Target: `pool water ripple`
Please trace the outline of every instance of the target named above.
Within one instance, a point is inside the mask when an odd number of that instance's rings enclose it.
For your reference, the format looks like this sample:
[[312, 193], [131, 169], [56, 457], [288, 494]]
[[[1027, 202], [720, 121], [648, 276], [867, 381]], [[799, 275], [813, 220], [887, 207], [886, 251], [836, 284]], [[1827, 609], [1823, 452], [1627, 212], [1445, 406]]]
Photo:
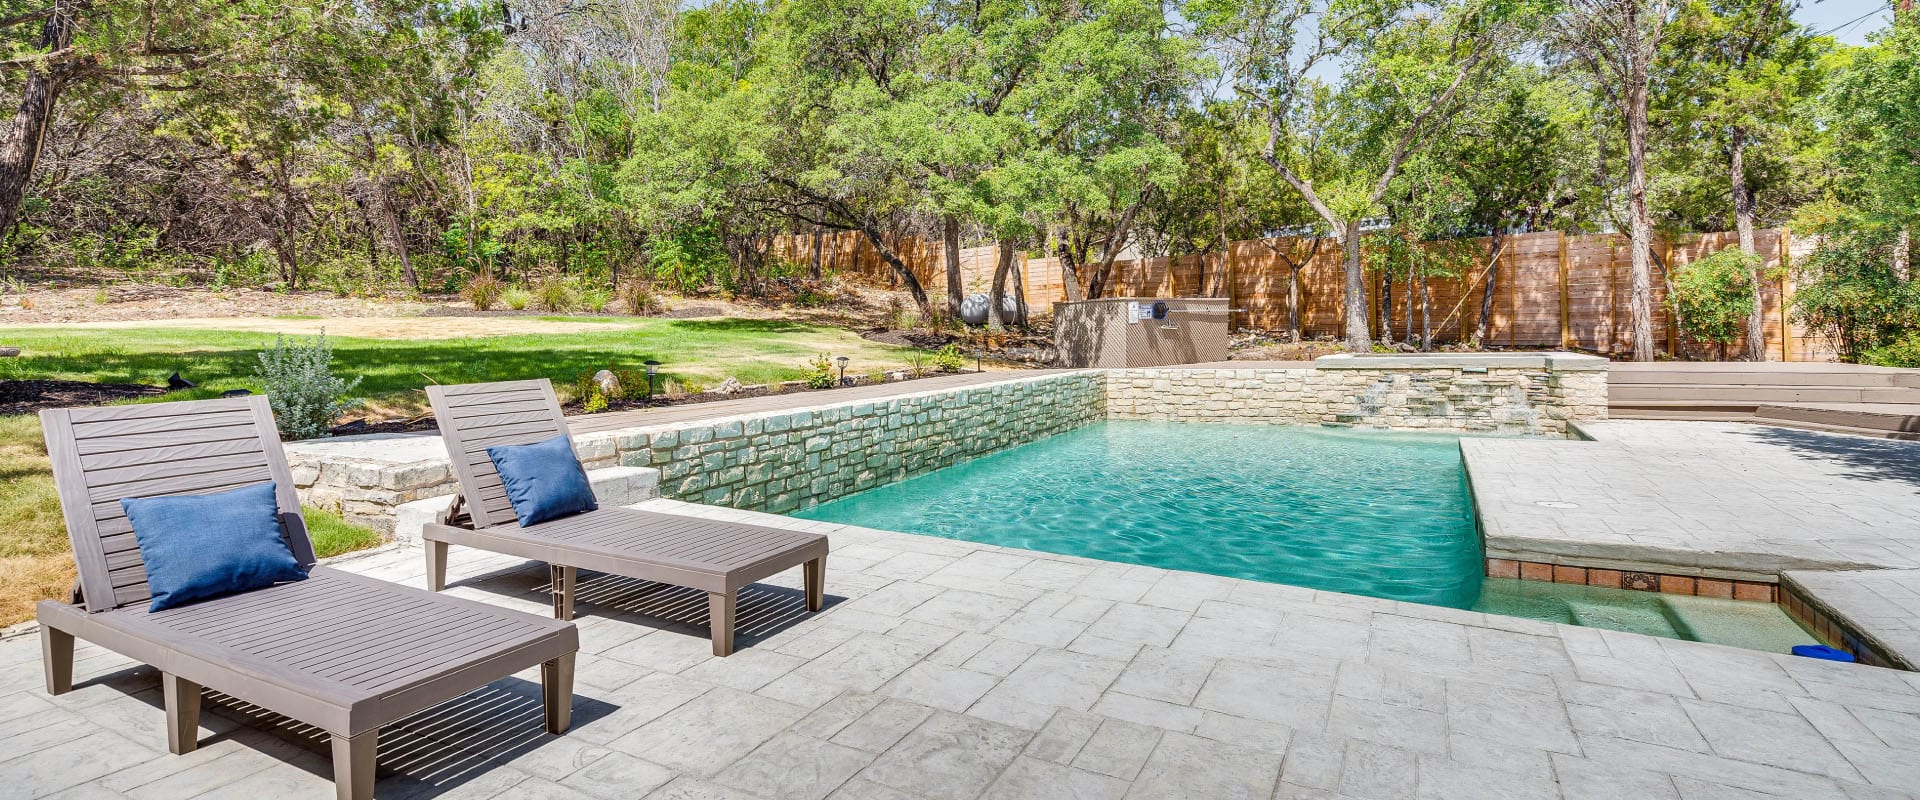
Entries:
[[1121, 562], [1283, 583], [1450, 607], [1471, 608], [1481, 592], [1482, 561], [1455, 436], [1300, 427], [1107, 421], [803, 510], [795, 516]]

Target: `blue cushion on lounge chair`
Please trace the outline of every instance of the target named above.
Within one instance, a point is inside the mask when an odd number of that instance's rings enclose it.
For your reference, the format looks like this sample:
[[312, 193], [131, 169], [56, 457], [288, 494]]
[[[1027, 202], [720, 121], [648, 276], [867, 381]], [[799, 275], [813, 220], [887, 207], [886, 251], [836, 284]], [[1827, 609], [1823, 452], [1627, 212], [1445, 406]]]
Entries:
[[121, 499], [144, 563], [151, 596], [150, 610], [155, 612], [209, 598], [307, 578], [307, 571], [298, 563], [285, 538], [276, 501], [276, 484], [270, 481], [219, 493]]
[[547, 440], [525, 445], [488, 447], [487, 452], [494, 464], [519, 523], [523, 527], [581, 512], [597, 510], [597, 503], [589, 481], [573, 450], [568, 435], [562, 434]]

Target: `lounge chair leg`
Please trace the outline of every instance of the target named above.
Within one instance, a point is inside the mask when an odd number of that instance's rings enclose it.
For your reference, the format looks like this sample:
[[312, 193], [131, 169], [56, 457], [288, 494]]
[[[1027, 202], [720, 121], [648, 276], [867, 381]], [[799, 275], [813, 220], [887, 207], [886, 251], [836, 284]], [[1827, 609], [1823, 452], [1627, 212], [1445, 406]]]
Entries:
[[60, 695], [72, 690], [75, 640], [72, 634], [41, 624], [40, 637], [43, 654], [43, 668], [47, 693], [51, 695]]
[[541, 673], [547, 730], [555, 735], [565, 733], [570, 727], [575, 654], [569, 654], [542, 663]]
[[429, 541], [424, 542], [425, 547], [427, 574], [427, 590], [436, 592], [444, 590], [446, 581], [446, 567], [448, 548], [448, 543], [441, 541]]
[[811, 612], [818, 612], [824, 607], [825, 556], [804, 562], [803, 567], [803, 574], [807, 609]]
[[196, 749], [202, 697], [200, 684], [169, 673], [162, 673], [162, 680], [164, 704], [166, 709], [168, 744], [170, 752], [176, 755], [184, 755]]
[[336, 793], [337, 800], [372, 800], [374, 793], [376, 754], [378, 730], [373, 729], [351, 737], [336, 734], [332, 735], [331, 745], [335, 777]]
[[715, 656], [724, 657], [732, 653], [733, 647], [736, 594], [732, 592], [709, 592], [709, 599], [712, 651]]
[[554, 618], [561, 620], [572, 620], [574, 616], [574, 594], [577, 576], [577, 567], [552, 564], [550, 568], [552, 599]]

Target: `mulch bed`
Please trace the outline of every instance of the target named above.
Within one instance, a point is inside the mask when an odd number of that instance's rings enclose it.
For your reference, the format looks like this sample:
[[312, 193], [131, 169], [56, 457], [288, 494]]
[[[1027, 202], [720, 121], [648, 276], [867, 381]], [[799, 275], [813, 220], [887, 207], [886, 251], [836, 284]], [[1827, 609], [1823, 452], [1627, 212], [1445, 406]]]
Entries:
[[97, 383], [77, 381], [47, 380], [14, 380], [0, 382], [0, 416], [33, 413], [49, 408], [99, 405], [125, 399], [163, 395], [168, 391], [166, 387], [137, 384]]

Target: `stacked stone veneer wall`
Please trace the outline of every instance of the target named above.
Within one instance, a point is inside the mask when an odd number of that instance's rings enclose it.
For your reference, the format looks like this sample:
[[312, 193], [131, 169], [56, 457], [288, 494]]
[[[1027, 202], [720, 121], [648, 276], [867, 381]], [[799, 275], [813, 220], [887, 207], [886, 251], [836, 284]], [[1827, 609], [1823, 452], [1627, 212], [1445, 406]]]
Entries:
[[[791, 511], [1107, 419], [1307, 424], [1565, 435], [1568, 422], [1605, 418], [1605, 361], [1597, 358], [1538, 354], [1448, 358], [1321, 359], [1314, 368], [1167, 368], [1094, 370], [1007, 379], [977, 386], [905, 394], [880, 400], [831, 403], [808, 409], [764, 412], [579, 435], [575, 447], [590, 471], [615, 466], [659, 470], [657, 494], [687, 501], [777, 512]], [[431, 435], [380, 435], [294, 443], [287, 450], [303, 501], [393, 533], [395, 506], [452, 494], [457, 487], [440, 439]], [[652, 474], [606, 479], [623, 503], [655, 496]]]
[[1104, 378], [1099, 372], [1073, 373], [851, 403], [627, 431], [614, 435], [620, 463], [660, 469], [662, 495], [682, 500], [778, 513], [798, 509], [1070, 430], [1105, 417]]
[[1109, 370], [1107, 397], [1110, 419], [1337, 425], [1376, 428], [1566, 435], [1569, 422], [1606, 418], [1606, 372], [1583, 361], [1577, 369], [1555, 368], [1548, 359], [1536, 359], [1537, 365], [1472, 367], [1403, 365], [1407, 359], [1377, 366], [1234, 369], [1154, 368]]

